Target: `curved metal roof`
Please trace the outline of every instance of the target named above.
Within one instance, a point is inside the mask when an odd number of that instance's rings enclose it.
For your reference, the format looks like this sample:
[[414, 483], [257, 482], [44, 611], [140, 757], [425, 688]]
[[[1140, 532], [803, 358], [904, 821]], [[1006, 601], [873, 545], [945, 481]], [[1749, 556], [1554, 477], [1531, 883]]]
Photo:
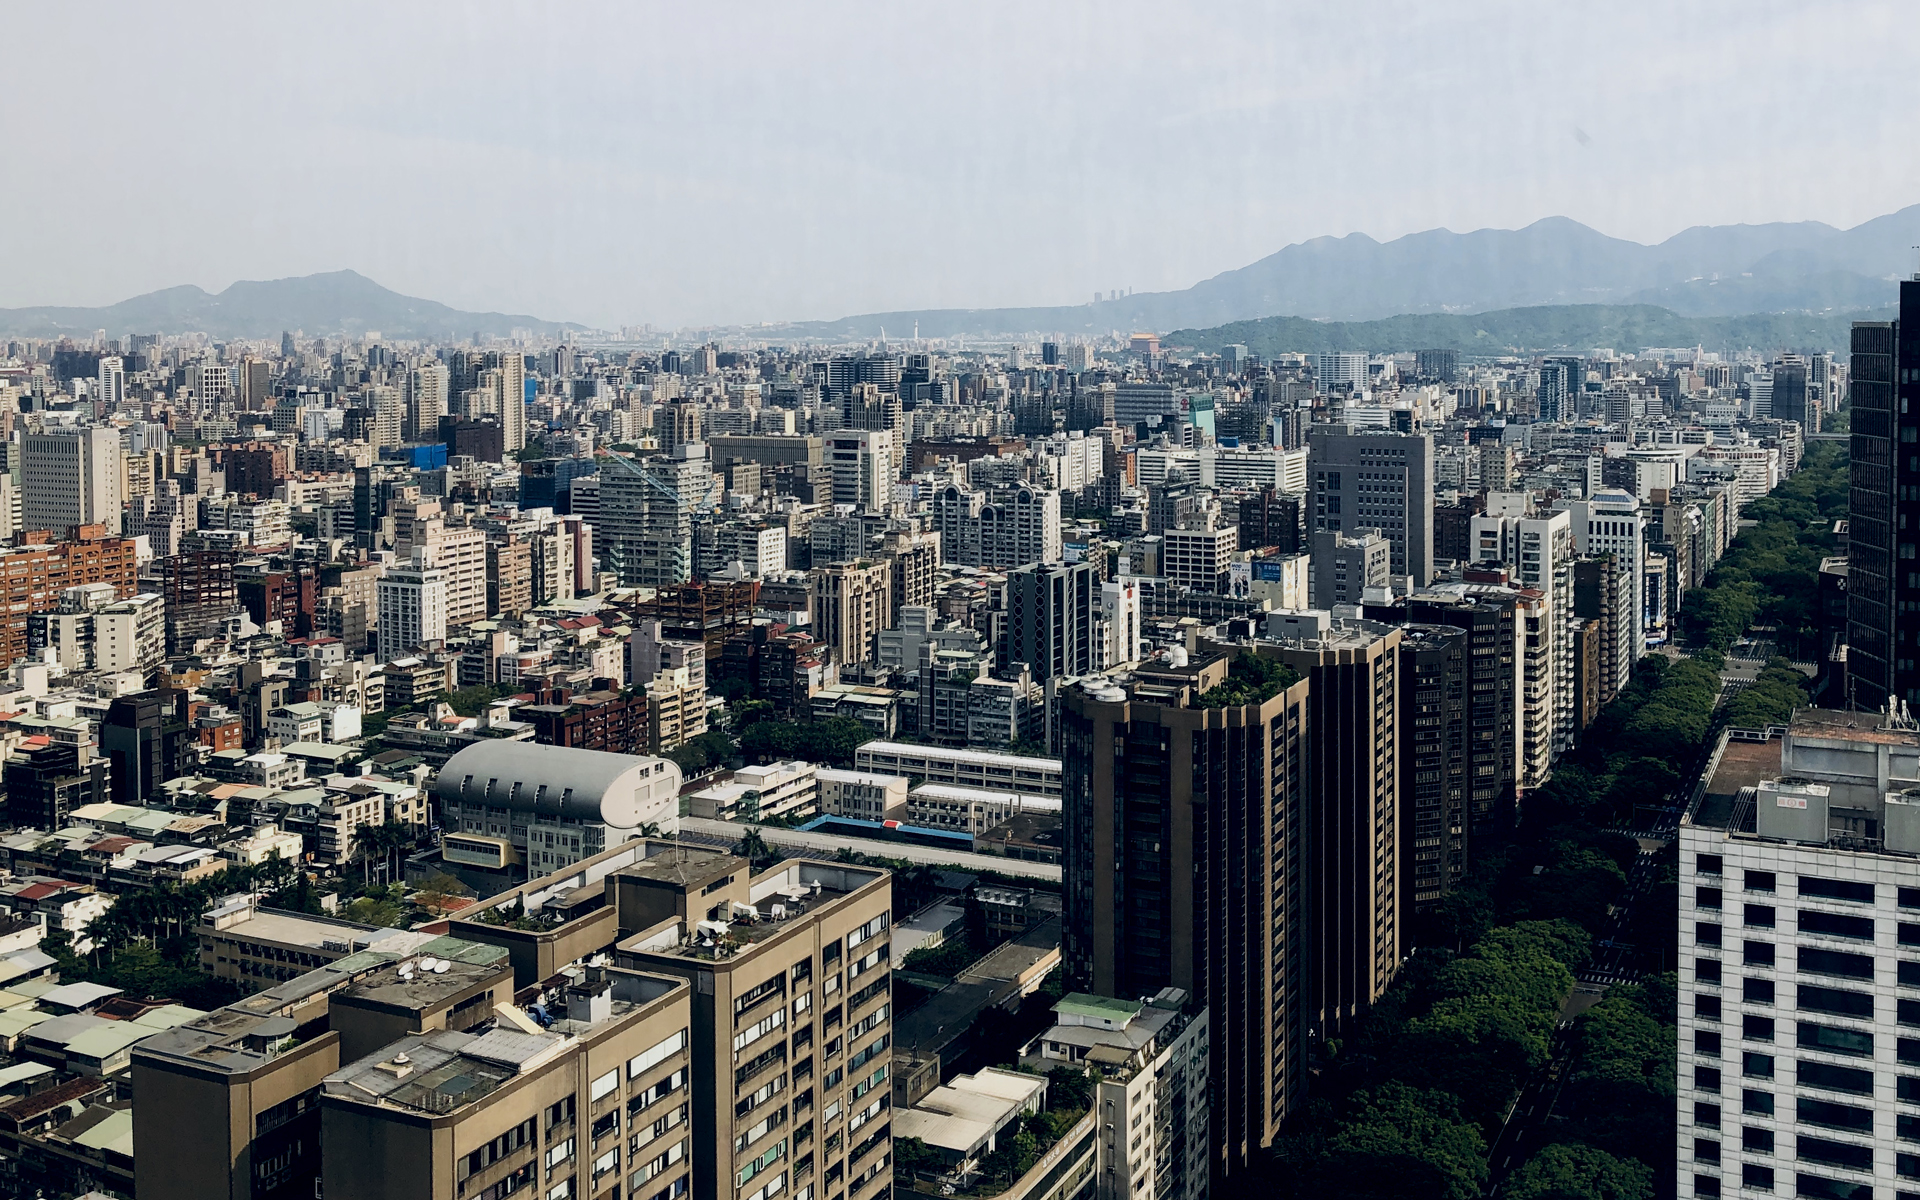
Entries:
[[440, 771], [433, 787], [440, 800], [589, 820], [621, 828], [637, 827], [644, 819], [643, 808], [661, 771], [672, 773], [668, 794], [678, 793], [679, 767], [662, 759], [504, 740], [488, 740], [469, 745], [452, 756]]

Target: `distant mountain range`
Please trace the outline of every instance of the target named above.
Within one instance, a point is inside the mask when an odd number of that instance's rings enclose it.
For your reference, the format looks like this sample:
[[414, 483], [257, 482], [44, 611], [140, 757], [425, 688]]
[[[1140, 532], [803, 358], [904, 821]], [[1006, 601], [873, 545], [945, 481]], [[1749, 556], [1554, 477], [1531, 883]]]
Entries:
[[1920, 237], [1920, 204], [1843, 231], [1819, 222], [1693, 227], [1653, 246], [1607, 236], [1565, 217], [1547, 218], [1519, 230], [1427, 231], [1381, 243], [1363, 234], [1311, 239], [1183, 290], [1141, 294], [1079, 306], [898, 311], [786, 326], [794, 335], [842, 341], [888, 336], [954, 337], [1049, 333], [1080, 335], [1209, 327], [1273, 316], [1367, 322], [1406, 314], [1486, 312], [1540, 305], [1656, 305], [1688, 318], [1784, 312], [1823, 314], [1881, 308], [1896, 302], [1896, 279], [1913, 271]]
[[[1363, 234], [1311, 239], [1183, 290], [1140, 294], [1078, 306], [900, 311], [755, 328], [754, 336], [835, 342], [912, 337], [1086, 336], [1140, 330], [1212, 331], [1268, 318], [1370, 323], [1422, 315], [1498, 314], [1547, 305], [1567, 314], [1592, 305], [1606, 310], [1586, 317], [1509, 318], [1499, 334], [1484, 321], [1452, 337], [1483, 346], [1489, 338], [1569, 335], [1575, 344], [1632, 346], [1628, 330], [1670, 328], [1676, 335], [1639, 344], [1686, 344], [1723, 339], [1700, 332], [1688, 338], [1656, 317], [1704, 319], [1768, 313], [1818, 318], [1888, 307], [1896, 301], [1895, 279], [1912, 272], [1920, 233], [1920, 204], [1845, 230], [1816, 222], [1694, 227], [1653, 246], [1607, 236], [1565, 217], [1546, 218], [1519, 230], [1427, 231], [1381, 243]], [[297, 328], [311, 335], [359, 334], [368, 330], [403, 339], [499, 335], [520, 327], [545, 335], [584, 327], [515, 314], [466, 312], [397, 293], [350, 270], [281, 280], [238, 282], [216, 295], [194, 286], [170, 288], [101, 308], [0, 308], [0, 333], [31, 335], [201, 331], [219, 338], [262, 338]], [[1308, 350], [1308, 330], [1282, 325], [1219, 339], [1248, 343], [1284, 328], [1296, 341], [1285, 348]], [[1574, 334], [1590, 326], [1623, 332], [1596, 340]], [[1395, 325], [1394, 338], [1419, 325]], [[1421, 344], [1456, 344], [1438, 336]]]
[[1702, 347], [1716, 351], [1755, 350], [1847, 353], [1853, 319], [1889, 315], [1867, 311], [1841, 314], [1764, 313], [1735, 316], [1683, 316], [1654, 305], [1608, 305], [1592, 304], [1520, 307], [1468, 315], [1444, 314], [1401, 315], [1373, 321], [1322, 321], [1296, 317], [1270, 317], [1201, 329], [1177, 330], [1162, 336], [1162, 345], [1212, 351], [1236, 342], [1261, 355], [1347, 351], [1386, 353], [1432, 348], [1453, 349], [1465, 355], [1493, 356], [1561, 350], [1582, 353], [1600, 347], [1635, 353], [1649, 347]]
[[302, 330], [309, 335], [357, 335], [373, 329], [389, 339], [449, 339], [474, 335], [501, 336], [518, 327], [549, 335], [584, 327], [515, 314], [465, 312], [436, 302], [398, 294], [351, 270], [275, 280], [237, 282], [216, 295], [192, 284], [160, 290], [104, 307], [41, 307], [0, 309], [0, 333], [27, 336], [87, 335], [102, 328], [115, 337], [130, 333], [203, 332], [215, 338], [272, 338], [287, 330]]

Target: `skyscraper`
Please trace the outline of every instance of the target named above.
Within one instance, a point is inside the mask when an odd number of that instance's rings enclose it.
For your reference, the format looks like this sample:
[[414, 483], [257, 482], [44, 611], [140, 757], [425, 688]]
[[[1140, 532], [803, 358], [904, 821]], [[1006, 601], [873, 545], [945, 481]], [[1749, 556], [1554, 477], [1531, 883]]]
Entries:
[[841, 562], [814, 568], [808, 578], [813, 630], [834, 650], [837, 662], [861, 663], [873, 660], [880, 632], [892, 626], [891, 560]]
[[125, 377], [123, 359], [117, 356], [105, 356], [100, 359], [97, 374], [97, 387], [94, 398], [101, 401], [109, 412], [124, 402], [126, 398]]
[[1572, 420], [1579, 415], [1580, 397], [1584, 388], [1585, 370], [1583, 360], [1577, 357], [1550, 357], [1543, 362], [1538, 398], [1540, 419], [1544, 421]]
[[518, 350], [505, 352], [489, 352], [486, 357], [486, 368], [498, 371], [497, 388], [498, 417], [502, 430], [505, 451], [510, 455], [526, 447], [526, 385], [524, 356]]
[[1075, 564], [1030, 564], [1007, 573], [1007, 663], [1027, 663], [1036, 682], [1043, 683], [1054, 677], [1085, 675], [1097, 668], [1095, 614], [1099, 611], [1101, 582], [1099, 565], [1088, 561]]
[[1913, 556], [1920, 526], [1920, 453], [1902, 440], [1920, 438], [1920, 386], [1906, 381], [1920, 365], [1920, 279], [1901, 281], [1899, 321], [1855, 323], [1852, 328], [1848, 612], [1848, 684], [1853, 705], [1876, 708], [1892, 697], [1920, 704], [1920, 654], [1913, 633], [1920, 611], [1920, 562], [1904, 565], [1900, 559]]
[[1307, 680], [1305, 736], [1308, 768], [1303, 806], [1308, 904], [1311, 916], [1305, 986], [1309, 1018], [1325, 1037], [1359, 1015], [1383, 993], [1396, 974], [1409, 929], [1399, 862], [1401, 830], [1400, 765], [1400, 629], [1374, 621], [1352, 620], [1332, 624], [1319, 633], [1258, 645], [1259, 651], [1285, 664]]
[[1633, 601], [1629, 615], [1632, 627], [1628, 635], [1632, 660], [1637, 662], [1645, 651], [1645, 622], [1646, 618], [1644, 514], [1638, 500], [1631, 494], [1615, 488], [1595, 492], [1589, 499], [1571, 502], [1567, 507], [1572, 517], [1573, 534], [1578, 555], [1585, 558], [1612, 553], [1627, 567], [1633, 578]]
[[1314, 383], [1315, 389], [1322, 394], [1328, 394], [1338, 389], [1358, 390], [1366, 387], [1369, 380], [1367, 355], [1355, 353], [1321, 353], [1315, 356]]
[[1470, 822], [1467, 803], [1469, 761], [1467, 699], [1469, 693], [1467, 632], [1456, 627], [1432, 625], [1404, 626], [1400, 650], [1400, 728], [1405, 738], [1400, 750], [1401, 834], [1399, 851], [1402, 901], [1417, 912], [1438, 902], [1465, 878], [1470, 848]]
[[1358, 430], [1343, 424], [1315, 425], [1310, 438], [1308, 476], [1311, 511], [1309, 528], [1311, 532], [1379, 529], [1392, 546], [1391, 569], [1394, 576], [1412, 576], [1414, 587], [1424, 587], [1433, 577], [1433, 457], [1431, 437], [1427, 434]]
[[122, 486], [121, 443], [118, 431], [109, 427], [83, 427], [24, 434], [22, 443], [21, 516], [23, 529], [49, 531], [57, 537], [66, 537], [75, 526], [100, 524], [112, 535], [122, 532]]
[[1790, 354], [1783, 356], [1772, 365], [1771, 415], [1775, 420], [1799, 422], [1804, 433], [1819, 432], [1819, 401], [1809, 387], [1808, 363], [1799, 356]]
[[411, 440], [429, 440], [437, 436], [442, 419], [449, 413], [450, 373], [448, 367], [441, 362], [425, 362], [408, 374], [407, 420], [404, 435]]
[[1210, 1010], [1213, 1027], [1209, 1080], [1216, 1176], [1239, 1178], [1304, 1096], [1307, 1043], [1305, 841], [1307, 684], [1221, 687], [1228, 682], [1229, 656], [1208, 653], [1138, 670], [1125, 688], [1103, 679], [1077, 685], [1064, 694], [1062, 724], [1065, 841], [1064, 956], [1071, 987], [1110, 996], [1150, 995], [1169, 985], [1185, 989]]
[[1920, 906], [1920, 807], [1915, 804], [1920, 736], [1907, 721], [1849, 712], [1801, 708], [1784, 736], [1744, 748], [1737, 769], [1715, 773], [1679, 824], [1678, 1019], [1676, 1088], [1678, 1196], [1904, 1197], [1920, 1170], [1913, 1151], [1916, 1043], [1916, 908]]

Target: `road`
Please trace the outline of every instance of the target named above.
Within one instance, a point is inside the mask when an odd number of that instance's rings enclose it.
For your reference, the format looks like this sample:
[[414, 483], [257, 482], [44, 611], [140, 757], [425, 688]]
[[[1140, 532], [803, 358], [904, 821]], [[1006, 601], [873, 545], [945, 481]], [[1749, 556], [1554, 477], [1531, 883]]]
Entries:
[[1576, 975], [1576, 983], [1562, 1010], [1548, 1067], [1529, 1081], [1511, 1109], [1489, 1152], [1489, 1196], [1494, 1194], [1510, 1172], [1551, 1138], [1546, 1126], [1563, 1091], [1572, 1051], [1566, 1036], [1575, 1017], [1600, 1001], [1612, 984], [1632, 982], [1640, 976], [1632, 961], [1633, 946], [1620, 938], [1630, 926], [1634, 907], [1648, 893], [1658, 876], [1654, 858], [1670, 836], [1652, 831], [1637, 835], [1641, 847], [1609, 919], [1596, 942], [1590, 963]]
[[[831, 853], [843, 848], [869, 854], [968, 871], [988, 871], [1057, 884], [1062, 881], [1062, 868], [1057, 865], [1031, 862], [994, 855], [949, 851], [914, 844], [821, 834], [768, 826], [755, 826], [768, 845]], [[681, 835], [685, 840], [732, 846], [750, 826], [737, 823], [683, 816], [680, 820]]]

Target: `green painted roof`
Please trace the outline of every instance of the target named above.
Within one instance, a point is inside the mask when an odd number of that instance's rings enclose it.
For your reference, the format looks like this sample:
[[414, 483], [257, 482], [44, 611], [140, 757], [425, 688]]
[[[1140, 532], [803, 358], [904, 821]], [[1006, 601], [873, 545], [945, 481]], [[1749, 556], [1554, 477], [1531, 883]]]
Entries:
[[1129, 1020], [1140, 1012], [1143, 1005], [1136, 1001], [1130, 1001], [1084, 993], [1069, 993], [1053, 1007], [1056, 1014], [1094, 1017], [1123, 1022]]

